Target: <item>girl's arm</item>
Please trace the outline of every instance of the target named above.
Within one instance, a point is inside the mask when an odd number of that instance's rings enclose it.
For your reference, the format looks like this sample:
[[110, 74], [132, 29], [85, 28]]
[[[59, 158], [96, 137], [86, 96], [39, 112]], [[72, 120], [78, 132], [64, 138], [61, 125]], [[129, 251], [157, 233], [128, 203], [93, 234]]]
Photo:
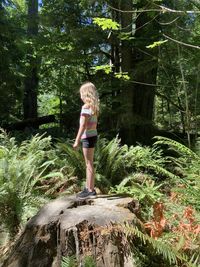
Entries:
[[87, 116], [83, 115], [85, 116], [80, 116], [82, 117], [81, 120], [81, 121], [77, 135], [74, 143], [73, 146], [74, 149], [77, 149], [80, 143], [80, 140], [83, 133], [86, 128], [88, 119], [89, 116]]

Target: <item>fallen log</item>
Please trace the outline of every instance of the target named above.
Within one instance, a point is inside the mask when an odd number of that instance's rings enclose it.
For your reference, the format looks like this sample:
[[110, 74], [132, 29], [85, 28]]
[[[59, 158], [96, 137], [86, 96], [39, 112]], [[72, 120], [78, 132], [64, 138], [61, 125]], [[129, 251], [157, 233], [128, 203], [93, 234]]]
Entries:
[[137, 207], [137, 202], [130, 197], [110, 196], [101, 196], [93, 200], [77, 200], [75, 196], [60, 198], [50, 202], [41, 209], [36, 216], [29, 220], [23, 232], [10, 250], [9, 254], [1, 267], [60, 267], [63, 255], [64, 257], [75, 255], [78, 262], [81, 263], [86, 255], [92, 255], [96, 262], [96, 267], [134, 267], [132, 260], [124, 243], [123, 236], [119, 234], [117, 226], [122, 225], [125, 221], [132, 224], [136, 218], [134, 211]]
[[56, 121], [55, 116], [56, 115], [49, 115], [45, 116], [36, 118], [29, 119], [22, 121], [16, 122], [8, 125], [4, 125], [1, 127], [9, 131], [18, 130], [24, 130], [26, 128], [37, 128], [41, 125], [54, 122]]

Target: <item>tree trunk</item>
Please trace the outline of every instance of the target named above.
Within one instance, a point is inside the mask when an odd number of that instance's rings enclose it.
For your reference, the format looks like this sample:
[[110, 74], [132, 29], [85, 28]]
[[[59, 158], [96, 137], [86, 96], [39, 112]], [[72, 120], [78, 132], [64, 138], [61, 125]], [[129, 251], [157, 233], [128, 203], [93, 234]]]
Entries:
[[124, 198], [119, 196], [103, 196], [93, 200], [78, 201], [74, 196], [62, 198], [53, 201], [43, 207], [36, 216], [31, 219], [27, 224], [25, 229], [12, 248], [9, 249], [9, 254], [2, 267], [61, 267], [62, 256], [68, 256], [75, 255], [78, 262], [80, 265], [86, 255], [91, 255], [96, 261], [96, 267], [134, 267], [132, 259], [129, 254], [128, 245], [125, 241], [126, 237], [122, 233], [123, 231], [118, 232], [118, 227], [123, 230], [122, 225], [125, 221], [131, 224], [135, 221], [136, 217], [134, 213], [138, 208], [138, 204], [133, 199], [128, 197]]
[[[121, 72], [127, 72], [131, 79], [123, 84], [121, 91], [121, 106], [124, 111], [119, 114], [120, 126], [121, 124], [120, 135], [122, 142], [129, 144], [133, 144], [138, 141], [143, 143], [148, 144], [152, 137], [152, 126], [154, 107], [155, 88], [157, 73], [157, 61], [158, 49], [147, 49], [146, 46], [153, 43], [154, 41], [158, 41], [159, 31], [157, 24], [151, 21], [151, 18], [147, 12], [142, 12], [134, 18], [132, 12], [121, 12], [121, 23], [123, 32], [132, 33], [135, 39], [134, 40], [121, 40]], [[133, 10], [132, 0], [122, 1], [121, 9], [125, 11], [129, 11]], [[146, 1], [140, 1], [137, 5], [138, 10], [143, 7], [147, 8], [148, 6]]]
[[[127, 83], [122, 84], [121, 93], [121, 106], [124, 111], [119, 117], [120, 121], [121, 128], [120, 133], [120, 137], [122, 138], [122, 142], [124, 142], [127, 144], [132, 144], [134, 141], [134, 130], [133, 123], [134, 119], [133, 104], [133, 84], [129, 82], [125, 82]], [[121, 43], [121, 71], [126, 73], [126, 71], [131, 78], [132, 80], [133, 66], [133, 62], [132, 45], [130, 41], [128, 40], [122, 40]], [[131, 12], [127, 13], [122, 11], [121, 16], [121, 25], [124, 33], [132, 33], [133, 19], [132, 14]], [[131, 0], [126, 0], [128, 1], [122, 1], [121, 5], [121, 9], [125, 11], [130, 10], [130, 11], [133, 9]]]
[[[23, 102], [24, 114], [24, 119], [38, 118], [37, 117], [37, 99], [38, 77], [38, 60], [36, 56], [34, 54], [34, 50], [33, 45], [32, 43], [29, 49], [27, 58], [29, 66], [27, 70], [27, 74], [25, 79], [24, 88], [24, 98]], [[33, 41], [35, 36], [37, 36], [38, 32], [38, 0], [29, 0], [28, 3], [28, 23], [27, 34], [29, 38], [30, 41]]]

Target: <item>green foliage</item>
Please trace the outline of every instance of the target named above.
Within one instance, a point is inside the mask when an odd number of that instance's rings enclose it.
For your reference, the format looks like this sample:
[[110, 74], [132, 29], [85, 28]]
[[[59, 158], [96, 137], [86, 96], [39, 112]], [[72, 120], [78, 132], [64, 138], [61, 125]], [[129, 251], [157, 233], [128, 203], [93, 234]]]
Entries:
[[35, 214], [39, 207], [47, 201], [46, 197], [42, 195], [37, 186], [40, 181], [56, 176], [61, 176], [61, 172], [53, 172], [49, 169], [54, 165], [54, 160], [48, 160], [48, 153], [51, 149], [50, 145], [51, 141], [51, 137], [44, 137], [36, 135], [29, 140], [23, 141], [19, 146], [16, 142], [15, 138], [8, 136], [5, 132], [1, 132], [0, 137], [0, 201], [1, 207], [0, 214], [1, 222], [9, 232], [11, 239], [17, 233], [21, 225], [26, 222], [26, 220]]
[[124, 158], [125, 154], [128, 150], [128, 148], [126, 145], [122, 146], [120, 146], [120, 139], [117, 137], [115, 138], [109, 142], [105, 139], [103, 138], [98, 140], [97, 147], [95, 153], [95, 158], [97, 169], [96, 168], [97, 173], [101, 174], [109, 180], [111, 184], [115, 183], [115, 184], [119, 181], [121, 181], [126, 174]]
[[[103, 192], [107, 193], [109, 189], [113, 192], [120, 194], [127, 194], [138, 200], [140, 205], [140, 214], [144, 221], [148, 217], [152, 211], [151, 206], [157, 201], [161, 201], [165, 204], [168, 214], [166, 218], [170, 220], [175, 212], [182, 213], [184, 205], [193, 205], [198, 211], [199, 203], [199, 182], [197, 174], [199, 170], [196, 166], [195, 175], [190, 177], [189, 172], [198, 161], [199, 157], [187, 148], [175, 141], [161, 137], [157, 137], [156, 143], [151, 147], [133, 146], [121, 145], [119, 137], [109, 141], [104, 138], [99, 138], [95, 152], [96, 184]], [[64, 189], [69, 192], [69, 185], [78, 182], [72, 178], [75, 176], [80, 180], [85, 177], [85, 164], [81, 151], [74, 151], [69, 141], [61, 140], [52, 148], [50, 137], [45, 137], [36, 135], [29, 140], [23, 141], [19, 146], [15, 139], [2, 132], [0, 139], [0, 202], [1, 206], [0, 215], [1, 220], [10, 233], [11, 238], [15, 235], [19, 228], [29, 217], [33, 215], [41, 204], [46, 202], [45, 195], [50, 195], [50, 190], [45, 191], [44, 195], [41, 195], [41, 190], [40, 183], [54, 177], [63, 177], [64, 174], [70, 183]], [[195, 249], [189, 253], [183, 250], [182, 240], [173, 243], [172, 240], [176, 240], [176, 232], [170, 234], [163, 232], [163, 236], [157, 240], [154, 240], [145, 233], [135, 228], [129, 226], [125, 228], [125, 232], [132, 247], [131, 248], [141, 264], [144, 256], [146, 262], [143, 266], [152, 258], [152, 261], [158, 257], [162, 259], [164, 266], [180, 266], [180, 263], [190, 267], [197, 267], [198, 257]], [[181, 196], [180, 201], [180, 207], [169, 201], [164, 191], [166, 184], [171, 191], [177, 193]], [[62, 266], [78, 266], [77, 260], [73, 257], [63, 258]], [[164, 157], [160, 145], [165, 145], [175, 152], [176, 157], [168, 156]], [[184, 174], [183, 179], [173, 174], [173, 166], [176, 166], [177, 160], [179, 168], [181, 167]], [[85, 257], [83, 262], [84, 266], [95, 267], [94, 259]], [[170, 224], [169, 227], [175, 227], [179, 222], [174, 220], [174, 225]], [[172, 163], [171, 172], [165, 168]], [[62, 178], [61, 183], [57, 183], [54, 188], [58, 188], [62, 183]], [[169, 179], [173, 179], [173, 183], [169, 183]], [[196, 238], [193, 243], [196, 247]], [[135, 242], [140, 245], [135, 246]], [[189, 167], [186, 162], [190, 164]]]
[[[162, 156], [162, 150], [155, 147], [150, 148], [150, 147], [135, 146], [120, 145], [120, 139], [117, 137], [109, 141], [103, 138], [99, 138], [96, 149], [95, 154], [95, 160], [96, 172], [100, 175], [104, 177], [113, 185], [120, 183], [125, 177], [128, 181], [131, 179], [136, 177], [138, 172], [142, 174], [148, 173], [152, 173], [154, 179], [160, 180], [163, 178], [168, 178], [173, 179], [177, 177], [173, 173], [166, 169], [165, 164], [169, 161]], [[154, 188], [153, 182], [150, 183], [145, 185], [150, 188]], [[122, 188], [127, 182], [122, 182], [121, 186], [119, 186], [118, 190], [122, 190]]]
[[129, 40], [127, 41], [135, 40], [135, 37], [133, 37], [131, 32], [126, 33], [128, 32], [120, 32], [118, 36], [119, 36], [120, 40]]
[[[12, 13], [9, 8], [9, 4], [13, 4], [12, 1], [4, 1], [0, 5], [0, 40], [1, 38], [0, 47], [0, 55], [1, 59], [0, 64], [0, 116], [1, 124], [6, 123], [14, 117], [15, 117], [18, 112], [18, 103], [21, 99], [22, 92], [21, 88], [21, 84], [24, 77], [22, 67], [21, 61], [23, 57], [23, 52], [20, 46], [20, 40], [22, 36], [22, 31], [19, 30], [21, 26], [21, 22], [20, 20], [21, 16], [18, 12], [18, 10], [16, 10]], [[15, 18], [17, 13], [18, 19]]]
[[84, 267], [96, 267], [96, 264], [94, 258], [90, 256], [86, 256], [84, 259], [83, 264]]
[[167, 261], [169, 265], [166, 266], [180, 266], [179, 263], [184, 264], [184, 266], [191, 267], [198, 267], [198, 264], [194, 263], [196, 259], [189, 259], [186, 254], [182, 253], [181, 253], [177, 250], [169, 243], [165, 243], [159, 240], [156, 240], [141, 232], [137, 227], [133, 227], [129, 225], [126, 224], [124, 227], [125, 232], [127, 237], [136, 237], [146, 246], [148, 246], [148, 250], [150, 254], [148, 257], [151, 257], [151, 264], [154, 256], [158, 257], [158, 255], [161, 255], [165, 261], [166, 262]]
[[176, 179], [177, 186], [172, 191], [182, 193], [183, 197], [182, 200], [185, 205], [192, 205], [198, 210], [200, 210], [200, 202], [199, 198], [200, 190], [200, 159], [199, 155], [184, 145], [176, 141], [172, 140], [168, 138], [158, 136], [154, 138], [157, 139], [154, 146], [166, 146], [168, 151], [175, 153], [175, 156], [168, 157], [173, 163], [181, 174], [183, 178], [181, 179]]
[[[155, 3], [159, 4], [163, 1], [134, 1], [134, 11], [139, 12], [147, 8], [144, 16], [136, 17], [134, 12], [130, 24], [126, 27], [121, 27], [120, 23], [127, 18], [129, 13], [122, 19], [123, 12], [111, 11], [109, 5], [105, 5], [102, 1], [85, 1], [64, 3], [64, 1], [43, 1], [39, 10], [39, 26], [40, 30], [37, 39], [31, 40], [26, 36], [27, 22], [26, 18], [27, 8], [26, 2], [19, 0], [3, 1], [1, 12], [1, 41], [0, 49], [2, 61], [0, 65], [1, 79], [0, 86], [1, 118], [4, 123], [9, 123], [23, 118], [23, 90], [24, 78], [29, 65], [30, 49], [34, 51], [32, 57], [42, 59], [37, 61], [39, 84], [38, 93], [41, 94], [39, 106], [39, 114], [54, 113], [59, 114], [59, 120], [63, 126], [73, 133], [75, 126], [74, 120], [69, 119], [71, 115], [76, 118], [78, 107], [76, 96], [77, 89], [83, 81], [92, 79], [103, 96], [101, 100], [104, 105], [111, 105], [112, 111], [115, 115], [120, 112], [118, 103], [121, 99], [121, 85], [123, 80], [133, 82], [130, 88], [134, 86], [134, 82], [148, 83], [147, 75], [141, 79], [135, 74], [152, 69], [158, 70], [156, 91], [157, 95], [155, 108], [156, 112], [155, 117], [156, 124], [165, 129], [184, 131], [190, 129], [196, 133], [199, 125], [198, 119], [199, 113], [198, 103], [199, 99], [198, 82], [199, 64], [198, 65], [199, 49], [192, 52], [190, 47], [180, 45], [180, 51], [178, 55], [177, 43], [170, 40], [164, 46], [163, 33], [185, 43], [198, 44], [199, 26], [194, 2], [183, 1], [169, 2], [165, 3], [165, 8], [181, 10], [180, 18], [176, 18], [174, 12], [155, 12], [150, 10], [155, 8]], [[137, 50], [133, 57], [130, 51], [130, 66], [135, 66], [125, 70], [128, 74], [123, 71], [121, 62], [123, 62], [122, 43], [126, 46], [129, 51]], [[94, 73], [95, 66], [106, 72], [105, 76], [99, 71]], [[180, 72], [180, 61], [183, 68], [184, 82]], [[190, 108], [186, 113], [186, 100], [188, 100]], [[191, 15], [183, 10], [195, 10]], [[187, 84], [187, 93], [183, 89], [183, 84]], [[123, 8], [122, 2], [114, 8]], [[113, 64], [111, 68], [103, 67], [109, 65], [109, 61]], [[45, 107], [46, 99], [49, 103], [50, 108]], [[111, 129], [112, 135], [116, 127], [112, 125]], [[113, 82], [114, 77], [121, 81]], [[143, 60], [144, 54], [148, 54], [147, 58]], [[190, 123], [185, 120], [189, 115]], [[146, 51], [140, 55], [140, 49]], [[160, 20], [155, 19], [160, 13]], [[159, 49], [146, 49], [146, 47], [155, 48]], [[159, 50], [159, 55], [153, 52]], [[55, 100], [50, 101], [49, 97]], [[162, 11], [161, 7], [156, 7]]]
[[115, 73], [115, 75], [114, 75], [117, 79], [121, 79], [125, 81], [131, 80], [130, 79], [130, 77], [127, 72], [118, 72], [120, 73]]
[[114, 30], [118, 30], [120, 28], [120, 24], [115, 21], [111, 20], [113, 19], [101, 18], [95, 18], [94, 17], [93, 22], [102, 28], [102, 30], [109, 30], [107, 29]]
[[166, 145], [170, 148], [167, 148], [176, 152], [183, 158], [190, 160], [195, 160], [199, 161], [200, 159], [200, 157], [194, 152], [191, 149], [184, 145], [176, 141], [165, 137], [160, 136], [156, 136], [153, 138], [158, 140], [153, 144], [156, 145]]
[[[96, 74], [98, 71], [102, 71], [107, 75], [111, 74], [113, 72], [112, 67], [113, 69], [113, 65], [99, 65], [101, 66], [97, 66], [93, 67], [93, 68]], [[129, 77], [128, 72], [115, 72], [113, 76], [117, 79], [121, 80], [126, 81], [130, 80], [130, 75]]]
[[[77, 267], [79, 266], [75, 256], [71, 256], [69, 257], [63, 257], [62, 260], [61, 267]], [[93, 258], [94, 257], [89, 256], [85, 256], [83, 260], [83, 262], [81, 262], [81, 266], [86, 267], [96, 267], [96, 264]]]
[[39, 109], [38, 111], [40, 115], [44, 115], [49, 114], [47, 115], [54, 114], [58, 114], [59, 112], [59, 105], [60, 105], [58, 96], [53, 95], [55, 94], [48, 94], [50, 93], [46, 94], [40, 95], [38, 99]]
[[95, 66], [93, 69], [96, 71], [94, 72], [101, 70], [105, 72], [106, 74], [110, 74], [112, 71], [112, 65], [102, 65], [100, 66]]
[[132, 169], [133, 167], [137, 170], [141, 170], [152, 171], [158, 177], [164, 177], [175, 178], [176, 176], [165, 168], [165, 164], [167, 163], [167, 159], [164, 158], [162, 152], [163, 154], [162, 150], [160, 150], [155, 147], [149, 147], [135, 146], [134, 148], [132, 145], [126, 155], [126, 166]]
[[155, 202], [160, 200], [163, 196], [163, 194], [159, 192], [159, 188], [163, 185], [162, 184], [158, 185], [155, 184], [155, 181], [149, 179], [145, 179], [140, 185], [137, 181], [137, 177], [140, 175], [134, 174], [123, 179], [123, 181], [118, 185], [113, 188], [111, 188], [111, 192], [114, 192], [118, 194], [127, 194], [135, 198], [140, 201], [140, 203], [144, 205], [146, 207], [153, 205]]
[[74, 267], [78, 266], [76, 259], [76, 257], [74, 256], [70, 256], [72, 257], [62, 257], [62, 260], [61, 267]]
[[156, 111], [155, 122], [164, 129], [171, 130], [174, 132], [188, 132], [189, 134], [193, 133], [197, 134], [199, 127], [199, 121], [198, 117], [200, 111], [198, 102], [199, 96], [198, 83], [199, 85], [199, 67], [197, 59], [199, 56], [199, 51], [197, 48], [196, 50], [181, 44], [177, 44], [177, 41], [181, 41], [186, 44], [197, 44], [196, 40], [196, 36], [199, 29], [199, 25], [196, 21], [197, 14], [194, 13], [198, 10], [195, 6], [195, 1], [177, 1], [173, 2], [168, 2], [167, 7], [176, 10], [193, 10], [194, 14], [183, 13], [178, 23], [173, 12], [163, 13], [162, 18], [162, 33], [167, 36], [172, 37], [175, 41], [168, 40], [167, 45], [159, 45], [159, 56], [158, 83], [161, 85], [158, 89], [158, 97], [156, 100]]
[[64, 143], [60, 142], [56, 145], [57, 151], [57, 153], [61, 156], [59, 157], [65, 160], [62, 163], [64, 167], [64, 165], [69, 168], [68, 172], [70, 175], [71, 176], [78, 176], [80, 179], [85, 177], [85, 164], [82, 152], [80, 151], [82, 150], [76, 151], [74, 150], [72, 145], [70, 142], [66, 142]]

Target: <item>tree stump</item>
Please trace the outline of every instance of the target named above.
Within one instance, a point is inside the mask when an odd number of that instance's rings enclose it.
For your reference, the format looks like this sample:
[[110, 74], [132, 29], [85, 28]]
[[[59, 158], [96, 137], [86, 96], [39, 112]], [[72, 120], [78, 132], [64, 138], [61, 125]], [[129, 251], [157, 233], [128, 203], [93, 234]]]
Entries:
[[92, 200], [79, 200], [74, 196], [60, 198], [52, 201], [41, 208], [37, 215], [30, 219], [21, 235], [10, 250], [8, 257], [3, 263], [3, 267], [61, 267], [62, 256], [66, 256], [75, 255], [79, 263], [87, 255], [91, 255], [95, 258], [97, 267], [133, 267], [132, 259], [129, 256], [123, 243], [123, 237], [116, 229], [125, 222], [134, 223], [136, 218], [134, 211], [138, 203], [129, 197], [124, 197], [116, 196], [101, 196]]

